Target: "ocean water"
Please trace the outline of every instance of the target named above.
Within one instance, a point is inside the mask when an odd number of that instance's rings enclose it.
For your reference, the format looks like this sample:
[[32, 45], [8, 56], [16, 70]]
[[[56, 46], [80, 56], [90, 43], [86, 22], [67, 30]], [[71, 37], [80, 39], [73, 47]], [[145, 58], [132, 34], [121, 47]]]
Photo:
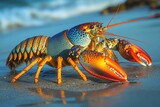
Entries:
[[7, 31], [11, 29], [22, 27], [31, 26], [36, 26], [43, 25], [49, 23], [53, 21], [57, 21], [58, 20], [67, 18], [86, 13], [98, 11], [110, 6], [125, 2], [127, 0], [1, 0], [0, 3], [0, 31]]

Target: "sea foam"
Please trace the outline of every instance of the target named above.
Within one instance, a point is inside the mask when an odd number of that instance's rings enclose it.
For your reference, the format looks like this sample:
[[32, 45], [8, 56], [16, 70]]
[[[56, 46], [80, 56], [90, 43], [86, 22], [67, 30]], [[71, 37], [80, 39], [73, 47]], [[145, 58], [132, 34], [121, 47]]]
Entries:
[[9, 5], [10, 2], [6, 0], [7, 1], [2, 3], [3, 7], [1, 7], [0, 12], [0, 31], [7, 31], [10, 29], [21, 27], [30, 26], [37, 26], [41, 25], [54, 21], [67, 18], [78, 15], [91, 12], [99, 11], [105, 8], [113, 5], [117, 5], [118, 3], [122, 3], [126, 1], [127, 0], [44, 0], [40, 1], [36, 0], [26, 0], [22, 1], [18, 0], [15, 0], [15, 3], [11, 5], [12, 4]]

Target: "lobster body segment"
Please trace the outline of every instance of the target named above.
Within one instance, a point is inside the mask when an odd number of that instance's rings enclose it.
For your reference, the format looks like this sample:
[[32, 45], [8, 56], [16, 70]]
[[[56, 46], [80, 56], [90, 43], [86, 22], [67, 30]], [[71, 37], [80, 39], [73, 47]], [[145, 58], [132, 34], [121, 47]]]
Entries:
[[68, 56], [69, 51], [73, 45], [68, 38], [66, 34], [67, 33], [67, 29], [66, 31], [61, 32], [55, 35], [50, 38], [49, 37], [48, 43], [47, 54], [51, 56], [55, 59], [59, 58], [58, 57], [58, 56], [62, 56], [64, 60], [65, 59], [66, 60]]
[[[88, 46], [91, 40], [89, 36], [89, 34], [87, 34], [83, 29], [82, 31], [81, 25], [77, 26], [76, 26], [67, 31], [66, 36], [67, 34], [68, 39], [71, 43], [75, 45], [79, 45], [84, 47]], [[84, 23], [83, 27], [85, 25]]]
[[25, 40], [20, 43], [13, 49], [8, 57], [6, 64], [10, 69], [14, 69], [21, 64], [25, 62], [31, 61], [31, 60], [36, 58], [39, 57], [44, 57], [47, 53], [47, 49], [48, 37], [46, 36], [34, 36], [36, 37], [32, 37]]

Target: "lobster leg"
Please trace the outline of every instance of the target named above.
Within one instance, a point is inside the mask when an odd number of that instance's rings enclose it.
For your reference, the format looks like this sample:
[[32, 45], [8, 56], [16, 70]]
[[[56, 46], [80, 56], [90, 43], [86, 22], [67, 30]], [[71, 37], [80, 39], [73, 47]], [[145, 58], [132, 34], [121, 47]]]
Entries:
[[106, 42], [108, 41], [104, 41], [104, 40], [100, 42], [96, 45], [95, 50], [95, 51], [99, 52], [103, 52], [107, 53], [108, 57], [112, 59], [112, 57], [114, 61], [118, 63], [118, 59], [113, 51], [107, 48], [106, 47]]
[[68, 61], [79, 74], [85, 82], [86, 80], [87, 82], [87, 79], [85, 75], [86, 74], [82, 74], [84, 73], [78, 68], [77, 64], [75, 64], [75, 63], [69, 56], [67, 59]]
[[16, 82], [16, 80], [29, 70], [39, 61], [41, 60], [41, 58], [37, 58], [26, 67], [17, 75], [13, 78], [11, 82], [14, 83]]
[[104, 51], [107, 52], [108, 57], [112, 59], [113, 57], [113, 60], [117, 63], [118, 63], [118, 59], [114, 52], [111, 50], [105, 48]]
[[43, 60], [39, 62], [38, 67], [38, 68], [35, 75], [34, 82], [37, 83], [38, 81], [39, 75], [41, 70], [46, 63], [51, 61], [52, 59], [52, 57], [50, 56], [46, 56]]
[[57, 80], [58, 84], [61, 84], [62, 82], [62, 74], [61, 76], [62, 70], [62, 64], [63, 58], [59, 56], [57, 59], [58, 64], [57, 67], [57, 72], [58, 72], [57, 76]]

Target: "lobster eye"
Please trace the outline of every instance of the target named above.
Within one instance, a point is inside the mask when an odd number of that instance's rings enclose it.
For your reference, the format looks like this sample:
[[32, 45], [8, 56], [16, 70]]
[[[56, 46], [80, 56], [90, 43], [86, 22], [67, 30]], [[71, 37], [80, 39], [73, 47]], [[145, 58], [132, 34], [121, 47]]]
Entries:
[[91, 24], [90, 29], [93, 29], [95, 27], [92, 25]]
[[102, 24], [98, 24], [97, 27], [101, 28], [102, 26]]

